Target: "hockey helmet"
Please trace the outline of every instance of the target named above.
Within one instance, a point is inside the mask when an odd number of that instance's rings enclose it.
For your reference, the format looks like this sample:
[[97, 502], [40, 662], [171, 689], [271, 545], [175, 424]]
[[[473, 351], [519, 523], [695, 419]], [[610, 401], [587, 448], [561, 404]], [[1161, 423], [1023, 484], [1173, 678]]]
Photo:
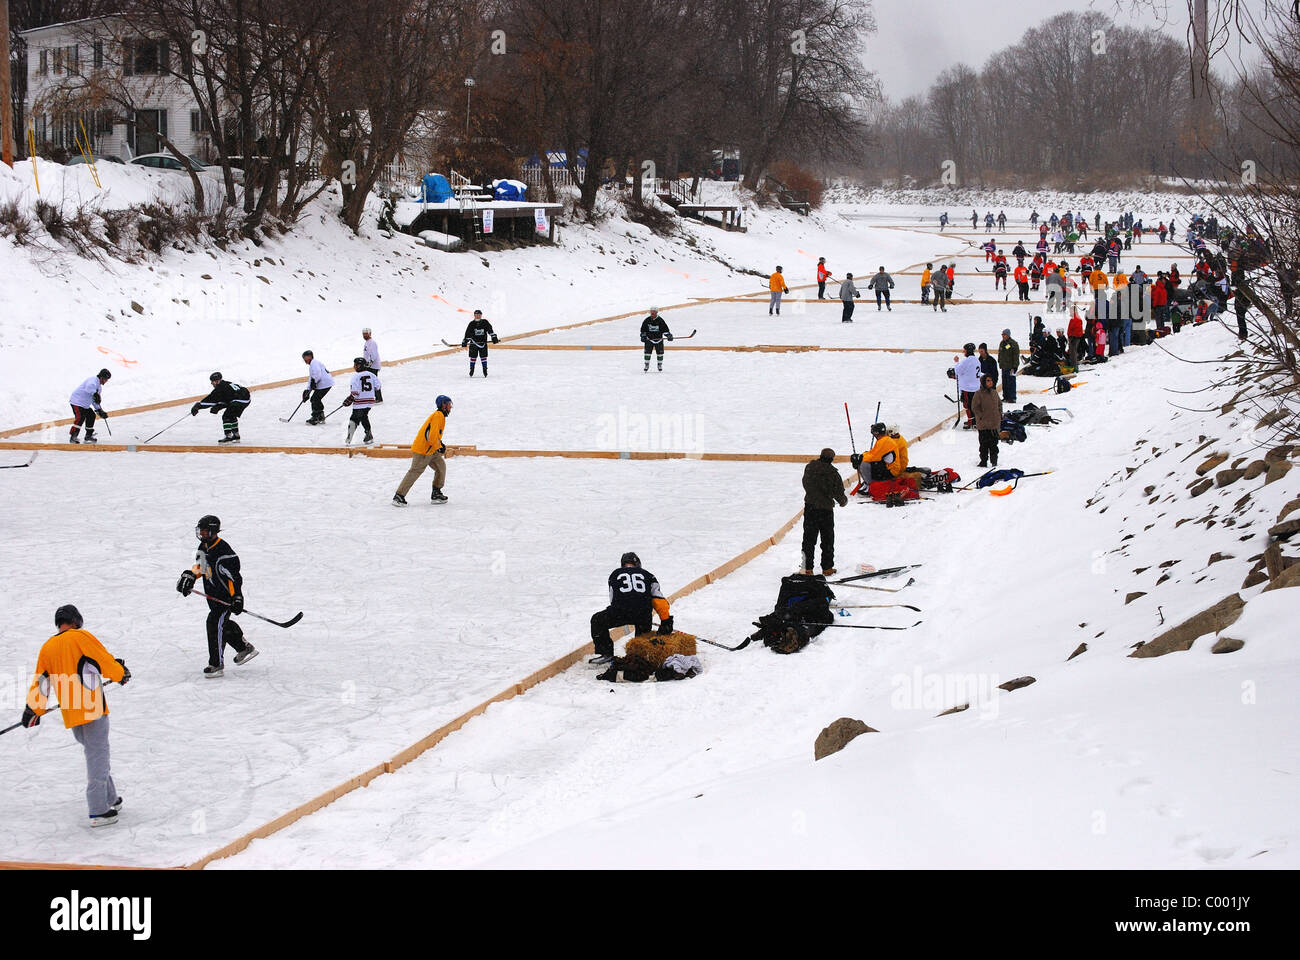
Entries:
[[640, 566], [641, 562], [638, 556], [635, 552], [630, 551], [623, 553], [620, 559], [620, 565], [625, 566], [629, 565]]

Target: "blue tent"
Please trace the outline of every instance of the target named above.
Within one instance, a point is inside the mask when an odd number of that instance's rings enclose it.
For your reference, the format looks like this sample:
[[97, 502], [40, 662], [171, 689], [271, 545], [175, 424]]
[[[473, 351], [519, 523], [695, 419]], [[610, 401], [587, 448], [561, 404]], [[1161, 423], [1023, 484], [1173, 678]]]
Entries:
[[493, 195], [495, 200], [506, 201], [523, 201], [528, 185], [518, 181], [504, 179], [495, 181], [493, 185]]
[[445, 176], [430, 173], [424, 176], [419, 199], [425, 202], [443, 202], [453, 197], [453, 192]]

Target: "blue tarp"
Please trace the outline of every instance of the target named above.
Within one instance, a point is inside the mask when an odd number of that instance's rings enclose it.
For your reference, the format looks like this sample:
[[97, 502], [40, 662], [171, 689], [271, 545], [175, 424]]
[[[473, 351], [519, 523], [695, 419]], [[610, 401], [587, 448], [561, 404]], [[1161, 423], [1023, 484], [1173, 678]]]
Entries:
[[493, 196], [495, 200], [506, 201], [524, 201], [527, 185], [521, 182], [512, 180], [498, 180], [493, 183]]
[[438, 174], [426, 174], [423, 180], [419, 199], [425, 202], [443, 202], [453, 197], [453, 192], [446, 178]]

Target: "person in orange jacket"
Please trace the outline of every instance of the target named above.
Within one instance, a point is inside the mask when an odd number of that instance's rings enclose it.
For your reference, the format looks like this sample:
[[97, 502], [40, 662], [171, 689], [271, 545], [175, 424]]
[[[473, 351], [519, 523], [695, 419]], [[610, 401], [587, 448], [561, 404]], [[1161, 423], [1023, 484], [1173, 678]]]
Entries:
[[434, 475], [431, 499], [434, 504], [446, 503], [448, 499], [442, 492], [446, 470], [444, 456], [446, 448], [443, 439], [446, 421], [454, 405], [448, 396], [441, 395], [436, 398], [437, 409], [424, 422], [411, 445], [412, 461], [392, 500], [394, 506], [407, 506], [406, 494], [426, 468], [433, 467]]
[[864, 493], [871, 482], [896, 479], [905, 469], [906, 462], [900, 452], [906, 447], [900, 447], [900, 439], [891, 435], [887, 426], [883, 423], [874, 423], [870, 429], [874, 442], [872, 448], [862, 454], [850, 458], [852, 464], [858, 471], [862, 486], [860, 490]]
[[64, 723], [84, 749], [87, 771], [86, 797], [91, 827], [115, 824], [122, 803], [111, 774], [109, 742], [109, 712], [103, 690], [106, 680], [125, 685], [132, 677], [123, 660], [114, 658], [93, 635], [84, 629], [84, 619], [74, 605], [62, 605], [55, 613], [56, 634], [48, 639], [41, 649], [21, 721], [22, 727], [36, 727], [49, 707], [49, 696], [54, 693]]
[[770, 294], [769, 313], [770, 317], [775, 311], [776, 316], [780, 314], [781, 296], [789, 292], [782, 273], [783, 267], [779, 265], [769, 279], [769, 286]]
[[817, 271], [818, 293], [818, 299], [824, 299], [825, 290], [828, 280], [833, 279], [833, 276], [830, 271], [825, 265], [825, 256], [818, 259]]
[[1029, 270], [1022, 264], [1016, 267], [1014, 273], [1014, 278], [1018, 288], [1018, 301], [1029, 301]]
[[929, 296], [933, 265], [932, 263], [927, 263], [921, 275], [921, 304], [929, 304]]

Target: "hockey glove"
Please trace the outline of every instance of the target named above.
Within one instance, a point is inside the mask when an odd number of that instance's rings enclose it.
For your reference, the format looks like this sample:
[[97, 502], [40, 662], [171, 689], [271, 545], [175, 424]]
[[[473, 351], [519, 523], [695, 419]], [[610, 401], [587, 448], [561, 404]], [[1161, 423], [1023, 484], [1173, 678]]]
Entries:
[[667, 635], [674, 632], [674, 621], [672, 616], [670, 616], [663, 620], [662, 620], [657, 631], [659, 635]]
[[35, 713], [30, 706], [25, 706], [21, 721], [21, 725], [26, 728], [32, 728], [40, 724], [40, 716]]
[[352, 397], [350, 396], [343, 400], [343, 406], [348, 406], [352, 405], [353, 401]]
[[494, 335], [492, 338], [492, 342], [493, 344], [497, 344], [499, 343], [499, 339]]
[[671, 342], [674, 338], [674, 337], [671, 333], [667, 333], [666, 332], [665, 337], [666, 340]]
[[466, 348], [468, 345], [468, 341], [463, 341], [461, 345], [462, 348]]
[[179, 577], [176, 587], [179, 593], [183, 596], [188, 596], [193, 590], [197, 579], [195, 574], [191, 570], [186, 570]]
[[122, 668], [123, 672], [123, 677], [118, 683], [123, 686], [126, 685], [131, 678], [131, 673], [121, 658], [115, 658], [116, 660]]
[[302, 396], [302, 401], [304, 402], [308, 401], [310, 396], [311, 390], [309, 389], [304, 389]]
[[861, 467], [863, 460], [863, 456], [860, 454], [853, 454], [850, 458], [851, 466], [856, 470]]
[[98, 406], [102, 399], [100, 392], [96, 392], [92, 395], [92, 399], [95, 405]]
[[196, 416], [200, 409], [200, 403], [195, 403], [191, 409], [191, 415]]
[[232, 599], [230, 603], [230, 610], [233, 615], [237, 615], [243, 612], [244, 606], [244, 598], [240, 595], [236, 594]]
[[446, 453], [446, 449], [445, 443], [439, 447], [437, 452], [441, 455]]

